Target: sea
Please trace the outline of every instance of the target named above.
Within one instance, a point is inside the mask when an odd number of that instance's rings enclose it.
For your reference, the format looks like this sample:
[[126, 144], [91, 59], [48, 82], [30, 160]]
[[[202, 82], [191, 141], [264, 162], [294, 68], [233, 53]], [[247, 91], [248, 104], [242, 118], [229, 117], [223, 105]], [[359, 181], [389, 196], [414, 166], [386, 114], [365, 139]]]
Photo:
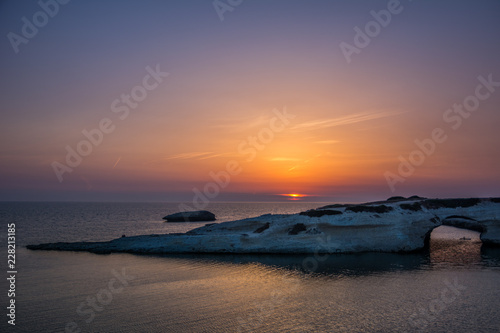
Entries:
[[[185, 232], [208, 223], [165, 223], [161, 217], [178, 211], [177, 203], [95, 203], [73, 202], [0, 202], [0, 210], [3, 277], [0, 284], [1, 317], [0, 332], [255, 332], [500, 332], [500, 249], [483, 247], [477, 238], [466, 237], [462, 240], [431, 239], [431, 246], [426, 252], [409, 254], [379, 253], [307, 255], [168, 255], [96, 254], [80, 252], [34, 251], [26, 249], [25, 245], [49, 242], [100, 241], [135, 235]], [[217, 223], [267, 214], [295, 213], [324, 205], [320, 203], [287, 202], [283, 203], [212, 203], [206, 208], [217, 215]], [[15, 223], [15, 274], [8, 273], [7, 258], [8, 225]], [[12, 299], [15, 307], [12, 321]]]

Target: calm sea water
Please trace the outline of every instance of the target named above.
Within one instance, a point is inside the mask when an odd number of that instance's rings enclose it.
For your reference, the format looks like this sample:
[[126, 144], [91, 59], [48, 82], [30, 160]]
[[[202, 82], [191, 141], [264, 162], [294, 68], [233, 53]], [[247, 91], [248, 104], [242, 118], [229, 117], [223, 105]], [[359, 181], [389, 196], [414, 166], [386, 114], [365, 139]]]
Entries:
[[[482, 248], [480, 243], [434, 243], [430, 253], [401, 255], [371, 253], [351, 255], [308, 256], [250, 255], [169, 255], [161, 256], [121, 254], [101, 255], [85, 253], [30, 251], [21, 246], [43, 242], [90, 240], [107, 240], [126, 235], [183, 232], [206, 223], [164, 223], [160, 217], [177, 211], [176, 204], [144, 203], [0, 203], [1, 247], [6, 250], [6, 223], [17, 223], [16, 327], [8, 326], [6, 314], [8, 285], [5, 278], [0, 285], [3, 319], [0, 325], [0, 332], [298, 332], [500, 332], [500, 250]], [[311, 203], [220, 203], [209, 206], [221, 222], [269, 213], [293, 213], [323, 205]]]

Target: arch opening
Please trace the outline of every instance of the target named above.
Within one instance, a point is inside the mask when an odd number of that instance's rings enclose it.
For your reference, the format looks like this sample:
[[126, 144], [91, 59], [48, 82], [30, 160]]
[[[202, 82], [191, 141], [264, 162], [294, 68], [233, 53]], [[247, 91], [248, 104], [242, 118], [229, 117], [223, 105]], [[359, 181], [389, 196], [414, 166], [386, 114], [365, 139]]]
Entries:
[[482, 242], [480, 237], [483, 230], [479, 231], [479, 227], [470, 228], [463, 226], [453, 226], [446, 223], [434, 228], [428, 233], [426, 245], [430, 256], [431, 262], [438, 263], [446, 262], [448, 263], [467, 264], [481, 262], [481, 252]]

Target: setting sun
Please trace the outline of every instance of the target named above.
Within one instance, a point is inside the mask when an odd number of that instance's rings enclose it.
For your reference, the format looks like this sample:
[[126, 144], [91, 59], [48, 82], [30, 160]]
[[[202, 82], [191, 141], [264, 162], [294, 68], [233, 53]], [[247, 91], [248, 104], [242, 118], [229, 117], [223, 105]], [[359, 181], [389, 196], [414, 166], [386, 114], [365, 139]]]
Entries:
[[357, 0], [245, 0], [139, 1], [0, 0], [0, 120], [0, 217], [4, 274], [2, 290], [3, 332], [258, 332], [458, 332], [500, 332], [500, 42], [500, 0], [467, 1]]
[[299, 200], [304, 197], [305, 197], [309, 196], [305, 194], [291, 193], [289, 194], [279, 194], [282, 196], [288, 197], [289, 200]]

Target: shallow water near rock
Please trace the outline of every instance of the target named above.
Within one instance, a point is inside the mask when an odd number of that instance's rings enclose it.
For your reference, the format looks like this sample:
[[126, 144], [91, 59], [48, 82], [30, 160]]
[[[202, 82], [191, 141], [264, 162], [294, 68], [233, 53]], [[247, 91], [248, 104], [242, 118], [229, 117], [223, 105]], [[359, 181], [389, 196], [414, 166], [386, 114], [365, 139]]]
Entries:
[[[160, 218], [176, 210], [176, 204], [27, 203], [0, 203], [0, 217], [3, 224], [15, 222], [17, 227], [18, 265], [16, 328], [8, 327], [11, 332], [64, 332], [66, 326], [85, 332], [373, 332], [405, 331], [412, 332], [496, 332], [500, 326], [500, 249], [482, 247], [480, 243], [466, 240], [455, 242], [432, 237], [430, 253], [405, 254], [367, 253], [347, 255], [182, 255], [154, 256], [123, 254], [99, 255], [89, 253], [30, 251], [21, 247], [29, 243], [88, 240], [106, 240], [126, 235], [178, 232], [184, 232], [205, 223], [164, 223]], [[212, 204], [208, 209], [217, 214], [218, 222], [270, 213], [294, 213], [321, 206], [313, 203], [232, 203], [228, 204]], [[4, 319], [0, 327], [3, 332], [7, 325]], [[2, 239], [4, 243], [6, 228], [2, 229]], [[3, 281], [1, 287], [8, 287]]]

